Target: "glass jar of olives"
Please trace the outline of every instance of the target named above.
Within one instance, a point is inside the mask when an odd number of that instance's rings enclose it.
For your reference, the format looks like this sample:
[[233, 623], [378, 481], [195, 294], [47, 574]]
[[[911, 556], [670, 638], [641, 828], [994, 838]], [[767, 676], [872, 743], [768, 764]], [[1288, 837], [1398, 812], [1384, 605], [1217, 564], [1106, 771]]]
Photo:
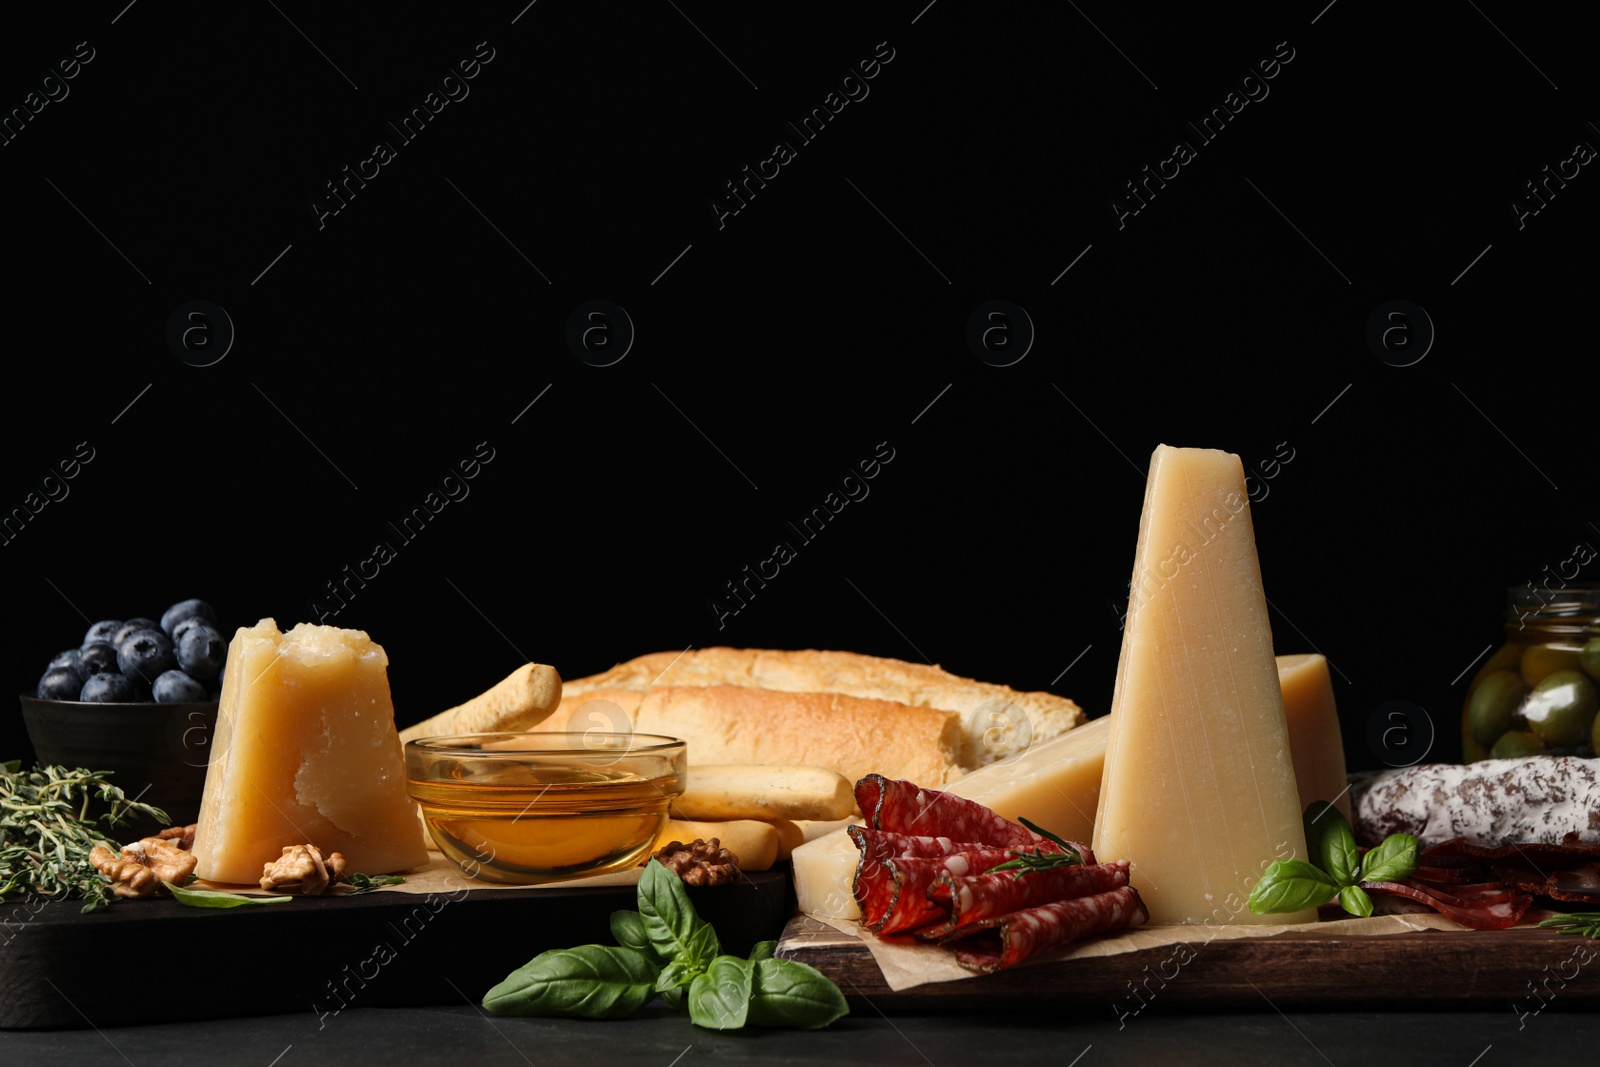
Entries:
[[1462, 739], [1465, 762], [1542, 754], [1593, 757], [1600, 748], [1600, 594], [1600, 586], [1570, 587], [1554, 592], [1529, 586], [1510, 589], [1505, 618], [1506, 643], [1480, 668], [1470, 684], [1463, 706]]

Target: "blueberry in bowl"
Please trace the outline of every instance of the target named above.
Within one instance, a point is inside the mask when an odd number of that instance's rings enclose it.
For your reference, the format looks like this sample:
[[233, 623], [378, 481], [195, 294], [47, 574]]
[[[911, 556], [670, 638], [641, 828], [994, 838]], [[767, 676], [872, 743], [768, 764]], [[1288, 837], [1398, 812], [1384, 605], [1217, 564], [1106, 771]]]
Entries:
[[[213, 608], [202, 600], [185, 600], [172, 605], [158, 620], [140, 616], [98, 621], [85, 632], [80, 648], [63, 651], [51, 659], [31, 691], [19, 695], [28, 733], [40, 762], [113, 771], [113, 781], [127, 793], [165, 810], [177, 825], [197, 820], [218, 709], [217, 699], [228, 647]], [[158, 829], [153, 823], [124, 830], [133, 838]]]

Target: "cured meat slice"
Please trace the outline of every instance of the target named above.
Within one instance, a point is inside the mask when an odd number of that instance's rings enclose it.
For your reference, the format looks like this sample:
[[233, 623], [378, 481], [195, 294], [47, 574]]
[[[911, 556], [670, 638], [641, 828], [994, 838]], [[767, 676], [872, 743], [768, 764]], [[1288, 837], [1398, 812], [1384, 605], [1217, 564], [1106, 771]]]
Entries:
[[1568, 833], [1562, 843], [1527, 843], [1487, 846], [1457, 838], [1437, 845], [1424, 851], [1412, 880], [1437, 881], [1433, 865], [1464, 864], [1471, 868], [1484, 868], [1503, 883], [1521, 892], [1569, 902], [1600, 904], [1600, 845], [1581, 842], [1577, 833]]
[[1485, 760], [1466, 765], [1426, 764], [1352, 777], [1353, 824], [1358, 840], [1374, 844], [1397, 831], [1412, 834], [1426, 847], [1458, 837], [1495, 846], [1508, 842], [1558, 844], [1570, 833], [1589, 844], [1600, 845], [1600, 758], [1532, 756], [1517, 759]]
[[1136, 890], [1128, 885], [1100, 894], [1047, 904], [990, 918], [971, 925], [961, 941], [956, 942], [956, 960], [963, 968], [980, 973], [989, 973], [1014, 965], [1035, 955], [1093, 934], [1143, 925], [1149, 915]]
[[[981, 842], [985, 845], [1036, 848], [1049, 852], [1061, 851], [1059, 846], [1023, 826], [1005, 819], [981, 804], [943, 791], [925, 789], [909, 781], [887, 779], [875, 773], [858, 780], [855, 790], [857, 805], [873, 828], [903, 834], [947, 837], [955, 840]], [[1074, 844], [1087, 862], [1093, 862], [1092, 854], [1086, 846]]]
[[1393, 882], [1361, 882], [1361, 888], [1368, 892], [1405, 897], [1423, 904], [1472, 929], [1502, 929], [1516, 924], [1532, 904], [1531, 896], [1501, 887], [1503, 893], [1486, 893], [1477, 898], [1456, 896], [1422, 885]]
[[900, 934], [944, 917], [949, 909], [929, 900], [928, 889], [939, 877], [984, 871], [1013, 857], [1010, 849], [973, 846], [967, 850], [943, 852], [925, 856], [893, 854], [894, 843], [884, 841], [883, 837], [901, 837], [904, 841], [952, 844], [945, 839], [906, 838], [902, 835], [879, 835], [865, 828], [851, 827], [851, 835], [862, 851], [852, 888], [862, 912], [862, 925], [882, 935]]
[[1025, 872], [1018, 878], [1016, 870], [960, 876], [952, 872], [940, 875], [928, 890], [930, 900], [950, 910], [948, 920], [916, 932], [921, 939], [944, 941], [963, 937], [963, 929], [981, 921], [1055, 901], [1104, 893], [1128, 884], [1129, 864], [1126, 860], [1093, 865], [1075, 865], [1050, 870]]

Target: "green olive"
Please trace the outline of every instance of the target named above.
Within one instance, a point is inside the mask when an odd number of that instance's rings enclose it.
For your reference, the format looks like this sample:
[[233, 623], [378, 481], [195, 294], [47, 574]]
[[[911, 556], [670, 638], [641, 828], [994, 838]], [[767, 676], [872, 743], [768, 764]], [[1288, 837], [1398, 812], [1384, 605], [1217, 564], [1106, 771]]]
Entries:
[[1581, 667], [1592, 677], [1600, 679], [1600, 636], [1589, 640], [1583, 647], [1579, 654]]
[[1536, 686], [1549, 675], [1558, 671], [1576, 669], [1580, 663], [1580, 654], [1578, 650], [1550, 645], [1532, 645], [1527, 648], [1521, 660], [1520, 671], [1524, 682], [1531, 687]]
[[1544, 750], [1543, 744], [1537, 736], [1529, 732], [1509, 731], [1497, 740], [1490, 751], [1490, 759], [1506, 759], [1537, 755], [1541, 754]]
[[1591, 748], [1596, 755], [1600, 755], [1600, 716], [1597, 716], [1591, 731]]
[[1557, 748], [1580, 744], [1589, 736], [1600, 706], [1600, 692], [1588, 675], [1576, 670], [1560, 670], [1546, 676], [1530, 693], [1524, 709], [1524, 715], [1531, 729], [1549, 747]]
[[1464, 732], [1462, 736], [1463, 754], [1463, 764], [1469, 764], [1488, 758], [1488, 750], [1476, 741], [1469, 732]]
[[1475, 740], [1484, 747], [1492, 746], [1499, 737], [1513, 728], [1515, 716], [1528, 692], [1519, 675], [1507, 670], [1500, 670], [1485, 675], [1476, 682], [1468, 699], [1468, 729]]

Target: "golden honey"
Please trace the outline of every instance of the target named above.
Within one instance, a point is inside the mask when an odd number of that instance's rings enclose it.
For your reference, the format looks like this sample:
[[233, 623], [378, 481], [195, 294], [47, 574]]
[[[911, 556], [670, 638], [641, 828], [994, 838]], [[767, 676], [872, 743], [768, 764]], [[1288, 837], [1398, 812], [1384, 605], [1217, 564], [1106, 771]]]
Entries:
[[686, 774], [683, 742], [640, 735], [569, 735], [544, 733], [535, 735], [476, 735], [413, 742], [407, 745], [408, 791], [417, 802], [436, 847], [468, 876], [505, 884], [531, 884], [587, 876], [635, 866], [648, 855], [667, 820], [670, 803], [683, 791]]

